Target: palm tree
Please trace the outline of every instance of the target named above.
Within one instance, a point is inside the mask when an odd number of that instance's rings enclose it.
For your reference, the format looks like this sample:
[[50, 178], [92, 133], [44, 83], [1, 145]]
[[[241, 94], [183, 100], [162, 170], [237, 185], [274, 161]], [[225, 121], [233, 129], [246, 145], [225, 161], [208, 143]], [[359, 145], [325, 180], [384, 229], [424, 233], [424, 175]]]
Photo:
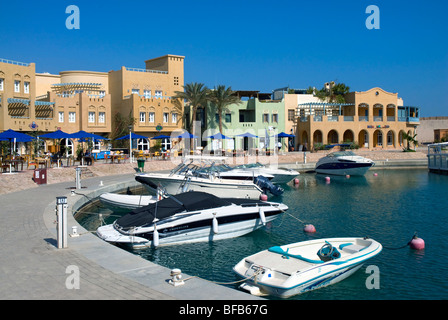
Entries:
[[226, 107], [232, 104], [238, 104], [242, 103], [239, 97], [235, 95], [235, 91], [232, 91], [231, 87], [226, 88], [224, 85], [218, 85], [215, 89], [210, 91], [209, 96], [209, 100], [216, 106], [218, 114], [219, 122], [219, 130], [222, 135], [222, 115]]
[[411, 143], [415, 144], [414, 145], [414, 149], [417, 146], [418, 142], [415, 138], [418, 135], [416, 134], [408, 134], [404, 132], [403, 133], [403, 139], [407, 140], [407, 145], [406, 149], [403, 150], [406, 151], [411, 151], [410, 146]]
[[190, 133], [194, 134], [195, 130], [195, 126], [196, 114], [198, 107], [205, 107], [207, 103], [207, 99], [209, 90], [203, 83], [199, 83], [193, 82], [195, 83], [190, 83], [183, 86], [184, 91], [175, 91], [175, 95], [171, 98], [176, 99], [185, 100], [191, 107]]

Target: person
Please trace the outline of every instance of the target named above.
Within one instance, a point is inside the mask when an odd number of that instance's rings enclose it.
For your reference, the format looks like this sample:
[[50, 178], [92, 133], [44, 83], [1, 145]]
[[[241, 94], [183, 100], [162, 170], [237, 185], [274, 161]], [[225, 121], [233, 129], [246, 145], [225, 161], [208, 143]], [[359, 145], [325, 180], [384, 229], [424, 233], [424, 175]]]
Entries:
[[85, 162], [86, 160], [86, 165], [92, 165], [92, 156], [89, 149], [87, 150], [86, 151], [84, 157]]
[[294, 144], [292, 138], [291, 141], [290, 139], [288, 143], [289, 149], [290, 153], [292, 151], [294, 151]]

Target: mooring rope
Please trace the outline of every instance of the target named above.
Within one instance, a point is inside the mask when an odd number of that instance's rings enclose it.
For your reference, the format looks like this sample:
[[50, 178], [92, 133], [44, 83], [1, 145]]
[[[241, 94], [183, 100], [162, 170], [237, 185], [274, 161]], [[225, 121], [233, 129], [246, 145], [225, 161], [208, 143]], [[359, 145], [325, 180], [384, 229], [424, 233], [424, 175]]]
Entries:
[[198, 276], [192, 276], [183, 280], [185, 281], [190, 280], [194, 278], [199, 278], [206, 281], [221, 285], [228, 285], [235, 284], [249, 280], [255, 278], [262, 270], [262, 268], [259, 268], [252, 276], [239, 280], [231, 282], [219, 282], [202, 278], [201, 278]]

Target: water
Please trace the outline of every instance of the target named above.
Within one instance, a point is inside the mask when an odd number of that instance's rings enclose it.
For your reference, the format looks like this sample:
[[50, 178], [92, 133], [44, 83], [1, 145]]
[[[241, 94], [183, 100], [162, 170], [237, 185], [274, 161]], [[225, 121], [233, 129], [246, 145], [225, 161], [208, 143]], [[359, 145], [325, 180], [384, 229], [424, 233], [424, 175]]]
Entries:
[[[281, 197], [272, 197], [268, 200], [282, 202], [289, 206], [288, 214], [283, 215], [265, 227], [242, 237], [208, 243], [188, 244], [154, 249], [150, 248], [133, 252], [151, 261], [169, 268], [179, 268], [185, 273], [213, 281], [228, 283], [238, 280], [232, 271], [232, 267], [243, 258], [274, 245], [279, 245], [325, 237], [350, 237], [367, 236], [380, 242], [385, 247], [381, 253], [369, 261], [353, 275], [339, 283], [290, 298], [299, 300], [326, 299], [398, 300], [405, 299], [448, 299], [448, 269], [444, 255], [448, 253], [448, 231], [446, 214], [448, 205], [448, 177], [429, 173], [425, 170], [378, 170], [376, 177], [371, 170], [363, 177], [332, 177], [329, 185], [325, 180], [325, 176], [313, 174], [301, 174], [298, 187], [292, 184], [284, 185], [285, 191]], [[92, 230], [98, 223], [97, 212], [102, 211], [107, 223], [113, 222], [119, 214], [97, 207], [88, 209], [96, 213], [82, 219], [81, 224]], [[366, 268], [369, 264], [379, 267], [379, 289], [368, 289], [365, 283], [369, 281], [370, 273], [366, 273]], [[418, 251], [409, 248], [395, 249], [404, 245], [412, 238], [415, 231], [425, 242], [425, 249]], [[303, 222], [314, 224], [317, 230], [315, 234], [310, 235], [303, 233]], [[225, 285], [237, 289], [239, 285], [233, 284]]]

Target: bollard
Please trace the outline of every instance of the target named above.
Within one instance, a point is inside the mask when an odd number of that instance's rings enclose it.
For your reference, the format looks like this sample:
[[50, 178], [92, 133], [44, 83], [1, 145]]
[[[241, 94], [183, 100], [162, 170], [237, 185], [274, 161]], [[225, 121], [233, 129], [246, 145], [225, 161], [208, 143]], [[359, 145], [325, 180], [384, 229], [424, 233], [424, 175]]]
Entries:
[[76, 184], [76, 189], [81, 189], [81, 168], [79, 167], [77, 167], [76, 170], [75, 180]]
[[56, 209], [57, 213], [57, 245], [58, 249], [67, 248], [67, 210], [68, 206], [67, 201], [67, 197], [58, 197], [55, 199], [57, 199], [56, 203], [57, 205]]

